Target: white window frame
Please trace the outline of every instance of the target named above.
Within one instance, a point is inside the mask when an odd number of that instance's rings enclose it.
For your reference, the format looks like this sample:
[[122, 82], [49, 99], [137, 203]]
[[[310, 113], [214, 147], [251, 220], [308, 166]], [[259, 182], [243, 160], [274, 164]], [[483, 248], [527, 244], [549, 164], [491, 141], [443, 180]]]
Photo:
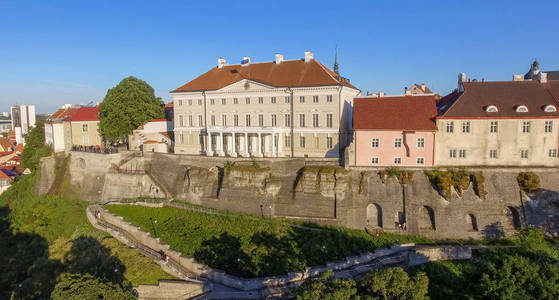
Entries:
[[490, 149], [489, 154], [489, 158], [492, 159], [497, 159], [498, 157], [498, 153], [497, 149]]
[[449, 133], [453, 133], [454, 131], [454, 121], [447, 121], [446, 124], [446, 132]]
[[402, 138], [394, 138], [394, 148], [401, 148], [402, 146]]
[[470, 133], [470, 121], [463, 121], [462, 124], [462, 132], [465, 133]]
[[379, 148], [380, 146], [380, 138], [376, 138], [376, 137], [371, 139], [371, 148]]
[[457, 152], [459, 152], [459, 158], [466, 158], [466, 149], [461, 149]]
[[528, 157], [529, 153], [527, 149], [524, 149], [520, 151], [520, 155], [521, 159], [528, 159]]
[[522, 124], [522, 133], [530, 133], [531, 129], [531, 121], [523, 121]]
[[558, 157], [557, 156], [557, 149], [549, 149], [549, 152], [548, 153], [549, 157], [554, 158]]
[[417, 140], [417, 148], [421, 149], [425, 148], [425, 138], [423, 137], [418, 137]]
[[378, 165], [379, 163], [379, 158], [377, 157], [372, 157], [371, 160], [371, 164], [374, 165]]
[[401, 157], [394, 157], [394, 165], [400, 165], [402, 164], [402, 160]]
[[426, 160], [422, 157], [417, 157], [416, 160], [416, 164], [419, 165], [424, 165], [425, 161]]

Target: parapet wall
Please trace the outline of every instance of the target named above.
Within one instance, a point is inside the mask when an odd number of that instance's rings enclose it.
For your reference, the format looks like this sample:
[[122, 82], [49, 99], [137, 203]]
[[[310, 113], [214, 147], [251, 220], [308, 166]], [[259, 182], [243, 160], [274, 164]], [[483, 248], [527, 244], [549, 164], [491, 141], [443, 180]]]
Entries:
[[[487, 192], [486, 197], [478, 197], [472, 183], [459, 194], [451, 188], [452, 197], [449, 201], [436, 190], [422, 170], [414, 170], [411, 180], [402, 185], [396, 177], [382, 177], [377, 173], [382, 169], [356, 168], [344, 169], [337, 166], [337, 161], [329, 159], [259, 159], [255, 162], [245, 158], [240, 159], [151, 153], [141, 156], [133, 152], [113, 154], [103, 154], [71, 152], [67, 175], [74, 191], [78, 191], [80, 199], [92, 202], [105, 202], [125, 198], [148, 197], [166, 197], [215, 208], [278, 218], [287, 218], [362, 229], [399, 232], [436, 238], [467, 238], [498, 237], [513, 234], [522, 224], [532, 224], [544, 227], [551, 232], [559, 231], [559, 170], [551, 168], [531, 169], [541, 178], [541, 190], [529, 195], [520, 191], [516, 179], [517, 173], [528, 170], [523, 168], [487, 168], [472, 170], [481, 173], [485, 180], [484, 188]], [[41, 160], [41, 174], [36, 191], [40, 194], [52, 191], [56, 161], [52, 157]]]

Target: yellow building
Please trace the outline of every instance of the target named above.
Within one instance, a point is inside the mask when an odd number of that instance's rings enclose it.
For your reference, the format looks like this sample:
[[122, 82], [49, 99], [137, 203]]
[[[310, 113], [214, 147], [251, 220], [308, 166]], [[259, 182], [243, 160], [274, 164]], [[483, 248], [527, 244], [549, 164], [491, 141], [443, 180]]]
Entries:
[[102, 146], [102, 138], [99, 131], [98, 106], [94, 107], [82, 107], [73, 115], [67, 118], [64, 126], [65, 136], [69, 137], [71, 138], [65, 142], [73, 146]]

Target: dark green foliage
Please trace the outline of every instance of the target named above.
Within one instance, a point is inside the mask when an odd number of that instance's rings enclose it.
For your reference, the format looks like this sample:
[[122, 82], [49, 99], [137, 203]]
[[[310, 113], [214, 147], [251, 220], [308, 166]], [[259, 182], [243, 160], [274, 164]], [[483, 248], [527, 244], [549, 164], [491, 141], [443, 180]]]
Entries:
[[25, 139], [26, 143], [22, 155], [22, 167], [28, 168], [32, 171], [36, 170], [39, 166], [40, 158], [45, 156], [49, 156], [53, 153], [49, 145], [45, 145], [44, 132], [44, 126], [42, 121], [38, 121], [35, 127], [33, 128]]
[[318, 278], [305, 281], [301, 286], [293, 290], [293, 293], [298, 300], [344, 300], [357, 299], [355, 297], [357, 293], [356, 284], [354, 280], [350, 279], [336, 279], [332, 276], [334, 275], [333, 270], [329, 270], [320, 275]]
[[161, 98], [156, 98], [152, 87], [144, 81], [131, 76], [124, 79], [116, 86], [108, 90], [107, 94], [99, 107], [99, 115], [100, 121], [99, 125], [102, 136], [107, 140], [113, 142], [121, 142], [126, 140], [128, 135], [135, 129], [141, 125], [156, 118], [164, 118], [164, 111]]
[[136, 299], [129, 288], [125, 288], [118, 284], [108, 282], [88, 274], [70, 274], [66, 273], [61, 276], [51, 295], [51, 299], [56, 300], [79, 299], [85, 300], [112, 299], [124, 300], [125, 299]]
[[518, 174], [517, 179], [518, 184], [521, 189], [526, 192], [533, 192], [537, 191], [540, 187], [540, 179], [538, 175], [532, 172], [522, 172]]
[[429, 280], [425, 273], [419, 272], [411, 279], [406, 272], [402, 268], [396, 267], [369, 272], [363, 275], [359, 284], [359, 294], [365, 296], [370, 296], [374, 299], [378, 298], [385, 299], [430, 299], [427, 295]]
[[200, 262], [223, 270], [229, 273], [247, 277], [264, 276], [285, 274], [290, 271], [299, 271], [308, 266], [319, 265], [323, 263], [370, 251], [380, 247], [386, 247], [398, 240], [404, 243], [413, 241], [427, 243], [428, 239], [384, 233], [378, 237], [371, 236], [363, 231], [337, 227], [320, 226], [315, 224], [303, 224], [316, 230], [290, 226], [278, 221], [230, 213], [222, 215], [210, 214], [167, 207], [158, 208], [118, 205], [110, 205], [106, 207], [113, 213], [122, 216], [127, 220], [154, 234], [150, 217], [158, 220], [157, 227], [158, 235], [161, 240], [186, 256], [193, 256]]

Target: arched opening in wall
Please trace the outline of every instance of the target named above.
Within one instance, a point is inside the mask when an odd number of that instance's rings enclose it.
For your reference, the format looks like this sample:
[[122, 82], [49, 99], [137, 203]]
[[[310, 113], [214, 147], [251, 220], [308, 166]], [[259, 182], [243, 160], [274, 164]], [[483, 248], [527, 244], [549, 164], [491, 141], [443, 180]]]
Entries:
[[476, 216], [472, 214], [468, 214], [466, 217], [468, 223], [471, 229], [469, 230], [474, 231], [478, 231], [478, 226]]
[[521, 224], [520, 215], [517, 208], [510, 206], [508, 206], [507, 213], [507, 218], [514, 229], [518, 229], [517, 230], [521, 228]]
[[419, 214], [418, 223], [420, 229], [436, 230], [435, 214], [433, 208], [429, 206], [423, 206], [420, 210]]
[[367, 225], [369, 226], [382, 228], [383, 224], [382, 219], [382, 210], [381, 206], [375, 203], [367, 205]]

